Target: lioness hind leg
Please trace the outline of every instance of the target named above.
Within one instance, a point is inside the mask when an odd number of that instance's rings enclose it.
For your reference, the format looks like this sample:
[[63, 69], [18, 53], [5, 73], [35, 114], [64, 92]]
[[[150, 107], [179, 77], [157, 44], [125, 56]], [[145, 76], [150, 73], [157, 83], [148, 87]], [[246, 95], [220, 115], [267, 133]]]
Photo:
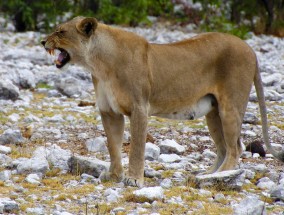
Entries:
[[107, 181], [112, 180], [117, 182], [122, 181], [124, 176], [123, 172], [123, 168], [121, 162], [121, 153], [123, 137], [124, 127], [124, 116], [120, 114], [110, 113], [101, 112], [101, 116], [105, 132], [106, 132], [108, 144], [108, 148], [110, 156], [111, 162], [110, 168], [108, 172], [104, 172], [100, 175], [100, 179], [103, 181]]
[[206, 119], [210, 134], [213, 139], [217, 149], [217, 157], [214, 163], [211, 168], [207, 171], [206, 170], [206, 174], [209, 174], [214, 172], [220, 167], [224, 160], [226, 155], [226, 144], [224, 138], [222, 125], [220, 117], [217, 108], [214, 108], [211, 112], [206, 115]]
[[230, 106], [229, 109], [224, 109], [220, 111], [220, 117], [222, 124], [224, 138], [226, 145], [226, 155], [224, 160], [220, 167], [217, 170], [217, 172], [223, 171], [230, 170], [234, 169], [237, 166], [240, 155], [242, 150], [241, 149], [240, 141], [241, 119], [242, 119], [241, 115], [234, 107]]

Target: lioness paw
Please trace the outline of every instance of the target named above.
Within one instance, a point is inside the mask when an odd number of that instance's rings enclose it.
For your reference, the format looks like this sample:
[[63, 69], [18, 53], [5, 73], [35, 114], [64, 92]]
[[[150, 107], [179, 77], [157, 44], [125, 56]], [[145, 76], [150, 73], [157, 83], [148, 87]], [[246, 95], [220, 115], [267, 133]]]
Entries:
[[122, 181], [124, 177], [123, 178], [123, 174], [120, 176], [119, 177], [116, 175], [106, 171], [105, 171], [101, 173], [99, 177], [99, 178], [102, 182], [111, 181], [120, 182]]
[[129, 177], [125, 177], [123, 181], [126, 186], [128, 186], [139, 187], [139, 188], [143, 187], [144, 182], [143, 179], [136, 179]]

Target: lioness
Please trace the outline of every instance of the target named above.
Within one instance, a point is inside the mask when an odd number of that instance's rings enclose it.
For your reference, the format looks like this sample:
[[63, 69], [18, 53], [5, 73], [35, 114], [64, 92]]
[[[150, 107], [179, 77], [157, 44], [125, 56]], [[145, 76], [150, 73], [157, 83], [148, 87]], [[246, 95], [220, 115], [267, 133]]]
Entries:
[[[51, 54], [57, 49], [61, 51], [56, 62], [56, 67], [61, 68], [68, 63], [75, 63], [80, 65], [91, 72], [95, 89], [97, 102], [107, 137], [111, 163], [109, 171], [100, 175], [101, 179], [120, 181], [124, 178], [125, 185], [138, 186], [143, 186], [144, 164], [144, 157], [147, 123], [147, 117], [151, 115], [183, 120], [190, 120], [205, 115], [210, 133], [217, 147], [217, 158], [214, 164], [207, 173], [211, 173], [234, 169], [242, 152], [240, 138], [241, 126], [253, 82], [257, 92], [260, 108], [264, 140], [269, 151], [277, 158], [284, 162], [284, 153], [275, 151], [269, 142], [266, 109], [262, 84], [255, 53], [247, 44], [237, 37], [221, 33], [205, 33], [184, 41], [168, 44], [151, 44], [141, 37], [133, 33], [99, 23], [95, 18], [77, 17], [58, 26], [54, 32], [41, 42], [45, 49]], [[121, 159], [121, 150], [124, 127], [124, 115], [129, 117], [131, 138], [128, 175], [124, 177]]]

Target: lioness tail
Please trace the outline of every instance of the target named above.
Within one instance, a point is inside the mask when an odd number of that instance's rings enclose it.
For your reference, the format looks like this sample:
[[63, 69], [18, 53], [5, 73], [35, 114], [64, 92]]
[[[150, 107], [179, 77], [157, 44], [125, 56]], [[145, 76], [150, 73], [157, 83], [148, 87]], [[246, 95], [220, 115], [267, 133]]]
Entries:
[[266, 110], [265, 97], [262, 82], [262, 81], [258, 65], [257, 65], [254, 79], [254, 83], [258, 100], [259, 104], [261, 118], [262, 124], [262, 130], [264, 141], [265, 144], [269, 152], [275, 157], [283, 162], [284, 162], [284, 152], [283, 150], [279, 152], [275, 151], [275, 150], [272, 146], [269, 140], [268, 131], [267, 108]]

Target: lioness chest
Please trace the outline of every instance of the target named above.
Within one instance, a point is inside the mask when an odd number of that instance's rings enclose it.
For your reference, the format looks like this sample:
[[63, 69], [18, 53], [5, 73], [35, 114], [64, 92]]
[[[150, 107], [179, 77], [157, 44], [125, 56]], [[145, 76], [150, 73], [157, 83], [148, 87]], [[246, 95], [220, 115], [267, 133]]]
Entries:
[[99, 81], [97, 84], [96, 89], [96, 101], [98, 106], [101, 112], [102, 111], [107, 112], [112, 111], [116, 113], [120, 113], [120, 110], [117, 98], [116, 98], [114, 93], [113, 90], [114, 90], [112, 87], [110, 82]]

